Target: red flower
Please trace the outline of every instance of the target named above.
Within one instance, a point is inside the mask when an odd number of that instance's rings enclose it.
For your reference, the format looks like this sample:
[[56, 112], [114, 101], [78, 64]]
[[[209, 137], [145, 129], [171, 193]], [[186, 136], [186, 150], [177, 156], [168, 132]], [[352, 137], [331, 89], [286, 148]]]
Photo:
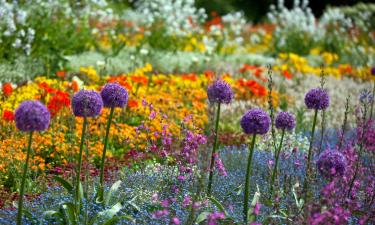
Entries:
[[13, 87], [12, 87], [11, 83], [4, 83], [2, 87], [2, 91], [3, 93], [6, 97], [10, 96], [13, 91]]
[[286, 70], [283, 71], [283, 76], [288, 79], [294, 78], [293, 77], [293, 75], [289, 72]]
[[70, 105], [70, 98], [69, 94], [61, 91], [57, 91], [55, 95], [51, 98], [47, 105], [47, 107], [51, 113], [52, 116], [55, 116], [59, 111], [65, 107], [69, 107]]
[[131, 108], [137, 108], [139, 104], [138, 103], [137, 101], [133, 100], [129, 100], [128, 102], [128, 106]]
[[4, 110], [3, 112], [3, 116], [2, 116], [4, 120], [8, 121], [12, 121], [14, 120], [14, 116], [13, 112], [8, 110]]
[[57, 77], [64, 78], [66, 76], [66, 72], [64, 71], [57, 71], [56, 74]]

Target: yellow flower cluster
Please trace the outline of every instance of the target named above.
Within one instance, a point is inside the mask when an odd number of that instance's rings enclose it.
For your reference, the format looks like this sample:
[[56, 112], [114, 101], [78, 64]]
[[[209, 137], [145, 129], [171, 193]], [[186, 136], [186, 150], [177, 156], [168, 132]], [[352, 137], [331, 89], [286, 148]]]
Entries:
[[[328, 52], [324, 52], [320, 54], [324, 62], [323, 69], [325, 74], [333, 76], [339, 78], [343, 76], [347, 76], [364, 79], [373, 79], [370, 73], [370, 68], [366, 67], [359, 67], [355, 68], [347, 64], [334, 64], [339, 59], [337, 55]], [[322, 71], [322, 66], [312, 66], [306, 58], [293, 53], [280, 53], [277, 61], [277, 65], [273, 68], [277, 71], [289, 71], [293, 73], [310, 74], [320, 75]]]

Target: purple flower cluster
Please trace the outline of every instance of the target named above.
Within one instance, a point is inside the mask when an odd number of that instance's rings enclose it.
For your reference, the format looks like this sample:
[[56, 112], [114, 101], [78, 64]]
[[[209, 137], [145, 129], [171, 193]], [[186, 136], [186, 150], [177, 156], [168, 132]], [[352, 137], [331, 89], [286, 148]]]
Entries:
[[277, 116], [275, 122], [275, 124], [276, 128], [284, 130], [292, 130], [296, 125], [295, 119], [294, 115], [288, 112], [280, 112]]
[[371, 75], [375, 76], [375, 66], [371, 68]]
[[232, 90], [229, 84], [222, 80], [216, 80], [216, 81], [209, 85], [207, 89], [207, 95], [210, 102], [211, 103], [220, 103], [229, 104], [233, 98], [234, 95]]
[[270, 125], [271, 121], [269, 116], [267, 113], [260, 109], [251, 109], [244, 114], [240, 122], [242, 128], [245, 134], [265, 134], [268, 132]]
[[324, 90], [320, 88], [313, 88], [315, 89], [311, 89], [305, 96], [305, 103], [308, 109], [309, 108], [310, 109], [323, 110], [329, 107], [330, 101], [328, 93]]
[[121, 108], [125, 106], [127, 104], [128, 100], [128, 94], [127, 90], [117, 83], [109, 83], [104, 86], [104, 87], [100, 93], [103, 101], [104, 107], [111, 108], [117, 107]]
[[20, 105], [16, 110], [15, 113], [15, 117], [16, 127], [20, 130], [25, 132], [34, 131], [41, 131], [45, 130], [49, 127], [50, 121], [51, 115], [50, 117], [50, 112], [48, 110], [41, 102], [37, 101], [23, 101]]
[[318, 161], [317, 162], [317, 166], [318, 170], [323, 177], [327, 178], [331, 178], [339, 176], [343, 176], [346, 170], [347, 164], [347, 163], [346, 159], [344, 155], [338, 151], [334, 150], [327, 150], [320, 154]]
[[99, 93], [95, 91], [83, 90], [81, 90], [74, 95], [72, 101], [72, 107], [74, 115], [78, 117], [93, 117], [98, 116], [101, 112], [103, 105], [103, 101]]

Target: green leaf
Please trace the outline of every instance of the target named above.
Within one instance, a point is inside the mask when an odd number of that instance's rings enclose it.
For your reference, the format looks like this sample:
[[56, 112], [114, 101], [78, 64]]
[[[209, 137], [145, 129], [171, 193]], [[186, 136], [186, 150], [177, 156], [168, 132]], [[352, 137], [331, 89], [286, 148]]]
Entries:
[[103, 225], [112, 225], [116, 224], [122, 220], [128, 220], [134, 222], [134, 219], [132, 217], [128, 216], [116, 216], [118, 217], [114, 217], [110, 219], [107, 219], [109, 220], [103, 222]]
[[69, 202], [64, 202], [66, 203], [62, 203], [60, 207], [61, 207], [63, 214], [64, 212], [65, 219], [67, 222], [67, 224], [77, 225], [77, 222], [75, 214], [75, 207], [73, 203]]
[[212, 197], [208, 197], [208, 199], [220, 210], [218, 211], [225, 212], [223, 213], [227, 216], [228, 214], [225, 209], [224, 207], [219, 201]]
[[62, 178], [58, 176], [54, 176], [53, 178], [59, 183], [70, 193], [72, 193], [73, 189], [73, 187], [69, 182]]
[[120, 187], [122, 182], [120, 180], [116, 182], [111, 186], [111, 187], [107, 194], [106, 193], [105, 201], [105, 205], [108, 206], [110, 202], [110, 201], [112, 198], [113, 194], [117, 192]]
[[206, 220], [208, 215], [211, 213], [209, 212], [205, 211], [201, 213], [197, 218], [195, 222], [196, 223], [198, 224]]
[[118, 203], [116, 204], [109, 209], [103, 211], [98, 213], [98, 216], [102, 218], [107, 218], [109, 219], [116, 215], [122, 208], [122, 204], [120, 203]]

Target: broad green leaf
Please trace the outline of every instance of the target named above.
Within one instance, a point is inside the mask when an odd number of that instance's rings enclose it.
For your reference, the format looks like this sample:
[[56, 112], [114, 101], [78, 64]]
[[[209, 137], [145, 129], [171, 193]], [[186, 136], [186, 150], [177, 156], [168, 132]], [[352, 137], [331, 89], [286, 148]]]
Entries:
[[105, 201], [105, 205], [108, 206], [110, 202], [111, 198], [112, 200], [112, 195], [117, 192], [120, 187], [122, 182], [120, 180], [116, 182], [111, 186], [111, 187], [107, 194], [106, 193]]
[[102, 218], [111, 218], [117, 214], [122, 208], [122, 207], [121, 203], [118, 203], [116, 204], [109, 209], [103, 211], [98, 213], [98, 216]]
[[227, 216], [228, 214], [225, 209], [224, 207], [219, 201], [212, 197], [207, 198], [212, 201], [211, 202], [220, 210], [218, 211], [225, 212], [223, 213]]
[[195, 222], [196, 223], [198, 224], [206, 220], [208, 215], [211, 213], [209, 212], [205, 212], [207, 211], [203, 212], [199, 215], [198, 216]]
[[73, 186], [66, 180], [58, 176], [54, 176], [54, 180], [55, 180], [59, 183], [60, 183], [62, 187], [63, 187], [70, 193], [72, 193], [73, 189]]
[[77, 222], [75, 214], [75, 207], [73, 203], [69, 202], [66, 202], [61, 204], [61, 207], [64, 214], [67, 222], [69, 223], [67, 224], [77, 225]]

